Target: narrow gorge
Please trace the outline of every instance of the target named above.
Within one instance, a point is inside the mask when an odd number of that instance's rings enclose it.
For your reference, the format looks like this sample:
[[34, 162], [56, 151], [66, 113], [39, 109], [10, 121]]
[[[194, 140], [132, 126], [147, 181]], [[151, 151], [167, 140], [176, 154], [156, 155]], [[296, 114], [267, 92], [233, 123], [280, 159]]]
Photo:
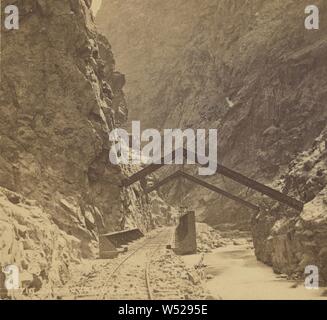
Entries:
[[[302, 276], [304, 267], [311, 264], [319, 266], [323, 281], [327, 279], [327, 201], [326, 197], [327, 175], [326, 127], [327, 119], [326, 96], [326, 66], [324, 62], [327, 50], [325, 35], [326, 29], [327, 8], [325, 1], [314, 1], [320, 10], [320, 30], [308, 31], [304, 27], [306, 1], [236, 1], [186, 0], [168, 1], [137, 0], [133, 1], [105, 1], [96, 18], [99, 28], [109, 39], [113, 46], [119, 68], [128, 74], [126, 88], [130, 107], [129, 120], [140, 120], [144, 128], [217, 128], [219, 135], [219, 159], [220, 163], [271, 186], [304, 202], [305, 208], [301, 215], [217, 175], [206, 180], [256, 202], [269, 211], [252, 218], [250, 212], [230, 201], [193, 186], [188, 186], [183, 192], [184, 201], [197, 210], [199, 219], [219, 228], [233, 228], [252, 229], [256, 254], [258, 259], [272, 266], [276, 272]], [[168, 188], [163, 191], [169, 201], [176, 203], [175, 198], [181, 187], [176, 183], [174, 188]]]
[[[286, 281], [281, 288], [303, 285], [306, 267], [315, 266], [319, 269], [320, 299], [327, 293], [327, 234], [327, 58], [327, 2], [322, 0], [314, 0], [320, 11], [319, 30], [306, 30], [304, 26], [306, 0], [167, 0], [1, 0], [0, 113], [0, 298], [17, 299], [2, 286], [6, 266], [17, 266], [24, 287], [18, 299], [123, 299], [153, 300], [157, 299], [216, 300], [228, 298], [229, 291], [223, 285], [223, 269], [236, 268], [237, 275], [230, 273], [228, 278], [244, 281], [238, 267], [249, 268], [254, 289], [258, 273], [262, 272], [264, 291], [267, 277], [271, 283], [281, 278]], [[109, 153], [113, 144], [108, 135], [115, 129], [121, 128], [130, 131], [132, 121], [140, 121], [142, 130], [154, 128], [161, 133], [165, 129], [216, 129], [218, 133], [218, 163], [303, 205], [302, 212], [220, 174], [198, 177], [198, 167], [193, 165], [171, 166], [129, 163], [116, 165], [110, 161]], [[3, 23], [7, 16], [3, 8], [14, 4], [19, 10], [19, 30], [8, 30]], [[178, 252], [178, 230], [187, 238], [192, 233], [193, 243], [185, 241], [188, 255]], [[106, 236], [114, 239], [106, 249], [106, 257], [100, 255]], [[252, 289], [240, 282], [240, 291], [245, 290], [244, 298]], [[166, 177], [179, 170], [170, 183]], [[121, 243], [114, 237], [124, 231]]]

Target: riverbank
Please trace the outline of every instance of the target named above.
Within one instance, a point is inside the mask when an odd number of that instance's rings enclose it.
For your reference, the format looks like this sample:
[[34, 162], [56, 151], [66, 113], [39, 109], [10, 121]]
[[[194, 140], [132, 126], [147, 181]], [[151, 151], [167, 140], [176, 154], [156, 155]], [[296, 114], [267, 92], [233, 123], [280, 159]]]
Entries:
[[[214, 250], [204, 256], [203, 263], [205, 267], [206, 280], [203, 281], [203, 286], [205, 290], [209, 292], [213, 298], [227, 300], [233, 299], [240, 300], [291, 300], [295, 299], [306, 300], [327, 299], [327, 296], [323, 296], [326, 292], [327, 288], [321, 288], [318, 290], [309, 290], [305, 288], [303, 281], [297, 282], [291, 280], [287, 280], [286, 276], [275, 274], [271, 268], [256, 260], [252, 246], [245, 243], [240, 245], [228, 245]], [[197, 264], [202, 255], [198, 255], [184, 256], [183, 260], [188, 267]]]

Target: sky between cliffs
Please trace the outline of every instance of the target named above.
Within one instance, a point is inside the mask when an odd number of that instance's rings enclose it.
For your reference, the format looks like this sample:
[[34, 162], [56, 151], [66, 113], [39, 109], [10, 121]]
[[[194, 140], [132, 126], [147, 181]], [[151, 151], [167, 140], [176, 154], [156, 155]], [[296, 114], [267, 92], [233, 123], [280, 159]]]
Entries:
[[94, 15], [96, 15], [101, 6], [102, 0], [93, 0], [92, 4], [92, 8]]

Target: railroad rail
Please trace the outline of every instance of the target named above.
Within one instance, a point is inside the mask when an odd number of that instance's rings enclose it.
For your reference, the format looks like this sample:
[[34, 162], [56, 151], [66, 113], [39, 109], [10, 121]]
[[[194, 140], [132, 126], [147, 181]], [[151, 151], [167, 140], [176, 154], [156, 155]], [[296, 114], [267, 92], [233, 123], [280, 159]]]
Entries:
[[146, 290], [146, 294], [149, 300], [153, 300], [154, 296], [152, 286], [151, 288], [150, 269], [151, 263], [153, 257], [160, 247], [166, 247], [167, 244], [166, 241], [171, 238], [172, 229], [170, 228], [161, 231], [153, 239], [149, 239], [145, 240], [142, 244], [138, 246], [121, 259], [113, 268], [106, 278], [102, 288], [97, 296], [97, 300], [103, 300], [107, 298], [112, 298], [108, 292], [108, 289], [111, 288], [110, 283], [113, 279], [119, 272], [122, 267], [133, 257], [138, 253], [143, 250], [145, 250], [146, 260], [144, 270], [144, 281]]
[[[141, 263], [137, 259], [128, 266], [127, 263], [139, 253], [143, 261], [143, 271], [139, 279], [139, 283], [134, 283], [135, 287], [134, 290], [145, 289], [140, 293], [143, 299], [153, 300], [155, 289], [151, 280], [151, 267], [154, 257], [157, 257], [161, 247], [166, 249], [168, 243], [172, 237], [174, 228], [169, 228], [165, 228], [154, 235], [143, 238], [142, 243], [138, 243], [141, 239], [136, 243], [131, 243], [127, 252], [111, 260], [99, 269], [102, 271], [95, 273], [91, 271], [76, 283], [70, 285], [68, 292], [63, 292], [59, 290], [63, 288], [56, 288], [56, 295], [61, 297], [61, 299], [92, 300], [123, 300], [127, 297], [124, 293], [124, 289], [126, 289], [130, 282], [123, 282], [121, 287], [120, 292], [111, 292], [112, 288], [119, 288], [119, 276], [125, 276], [131, 273], [137, 277], [140, 273], [139, 270], [122, 270], [125, 266], [128, 267]], [[99, 263], [106, 260], [100, 259]], [[131, 299], [135, 297], [128, 296]]]

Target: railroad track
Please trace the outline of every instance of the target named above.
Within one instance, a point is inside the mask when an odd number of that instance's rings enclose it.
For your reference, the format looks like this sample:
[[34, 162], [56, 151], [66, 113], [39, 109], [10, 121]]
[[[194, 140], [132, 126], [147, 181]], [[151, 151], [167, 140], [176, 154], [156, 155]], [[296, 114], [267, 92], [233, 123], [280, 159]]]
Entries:
[[[146, 261], [143, 261], [144, 270], [143, 272], [144, 276], [143, 281], [144, 297], [152, 301], [154, 297], [153, 290], [151, 286], [150, 266], [154, 256], [156, 256], [161, 248], [165, 248], [172, 232], [172, 229], [164, 229], [158, 234], [153, 238], [147, 239], [140, 245], [135, 248], [133, 248], [131, 252], [122, 258], [118, 263], [111, 271], [106, 278], [102, 288], [100, 292], [97, 297], [98, 300], [104, 300], [108, 298], [113, 299], [117, 294], [110, 292], [113, 286], [117, 285], [116, 280], [117, 282], [118, 275], [126, 265], [128, 263], [134, 258], [134, 263], [137, 262], [137, 255], [142, 259], [142, 258]], [[125, 282], [122, 286], [126, 286]]]
[[[160, 253], [161, 249], [166, 249], [166, 245], [172, 240], [173, 228], [165, 228], [154, 235], [144, 239], [141, 243], [138, 241], [129, 245], [129, 251], [115, 259], [109, 260], [104, 266], [103, 261], [94, 261], [94, 271], [90, 273], [83, 278], [76, 284], [69, 287], [70, 293], [60, 295], [64, 298], [66, 297], [71, 299], [72, 295], [77, 300], [81, 299], [102, 300], [145, 299], [154, 300], [154, 295], [153, 280], [151, 283], [151, 265], [153, 261]], [[130, 286], [133, 281], [133, 287]]]
[[128, 252], [123, 253], [115, 259], [107, 260], [102, 259], [90, 261], [85, 261], [76, 271], [74, 280], [60, 288], [52, 288], [52, 297], [57, 297], [57, 299], [94, 300], [148, 300], [173, 298], [176, 299], [189, 299], [190, 295], [198, 298], [203, 293], [186, 278], [187, 273], [183, 265], [172, 252], [167, 251], [166, 247], [173, 239], [173, 228], [165, 228], [147, 236], [134, 242], [130, 243]]

